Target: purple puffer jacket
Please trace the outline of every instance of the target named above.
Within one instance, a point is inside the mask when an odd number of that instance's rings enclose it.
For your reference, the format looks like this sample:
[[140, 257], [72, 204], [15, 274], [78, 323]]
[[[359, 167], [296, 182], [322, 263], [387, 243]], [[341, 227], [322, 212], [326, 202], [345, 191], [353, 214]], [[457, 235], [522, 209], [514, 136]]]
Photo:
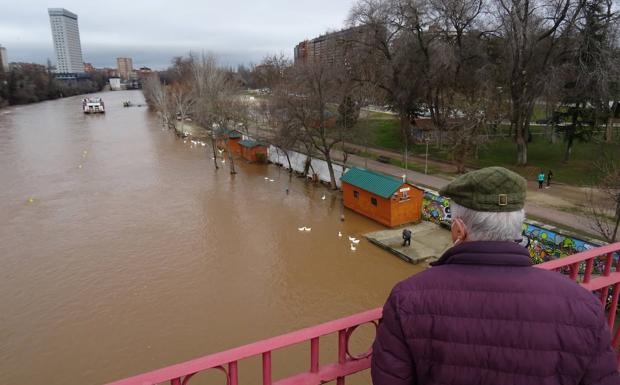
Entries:
[[374, 385], [420, 384], [425, 385], [561, 385], [603, 385], [620, 384], [615, 352], [610, 348], [610, 334], [601, 304], [595, 296], [560, 274], [532, 267], [527, 249], [512, 242], [467, 242], [449, 249], [432, 268], [407, 279], [396, 285], [384, 307], [383, 316], [373, 348], [372, 377]]

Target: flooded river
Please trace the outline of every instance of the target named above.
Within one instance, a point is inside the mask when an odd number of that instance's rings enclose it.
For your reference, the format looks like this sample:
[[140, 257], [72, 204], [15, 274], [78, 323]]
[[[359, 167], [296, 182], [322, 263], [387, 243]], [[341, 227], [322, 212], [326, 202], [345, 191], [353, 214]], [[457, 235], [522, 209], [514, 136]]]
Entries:
[[[156, 116], [143, 107], [122, 108], [122, 100], [143, 101], [138, 90], [102, 94], [108, 112], [104, 115], [82, 115], [79, 97], [0, 110], [0, 384], [99, 384], [382, 305], [393, 284], [417, 270], [363, 240], [356, 251], [351, 251], [346, 236], [380, 229], [378, 225], [347, 210], [344, 223], [340, 219], [341, 201], [322, 186], [309, 185], [273, 165], [255, 165], [238, 162], [237, 175], [231, 178], [226, 169], [214, 170], [209, 147], [193, 147], [161, 127]], [[274, 367], [282, 366], [282, 356], [274, 355]], [[303, 368], [307, 367], [307, 359], [291, 359]], [[297, 231], [300, 226], [312, 227], [310, 232]]]

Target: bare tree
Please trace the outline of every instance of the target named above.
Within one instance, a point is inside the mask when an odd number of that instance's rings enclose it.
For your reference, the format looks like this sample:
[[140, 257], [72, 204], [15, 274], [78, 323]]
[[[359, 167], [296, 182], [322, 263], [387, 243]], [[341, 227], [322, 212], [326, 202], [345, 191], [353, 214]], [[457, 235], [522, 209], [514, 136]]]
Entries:
[[620, 166], [617, 161], [607, 161], [599, 162], [596, 167], [598, 171], [602, 176], [599, 182], [587, 192], [587, 198], [589, 206], [588, 211], [591, 227], [607, 241], [612, 242], [619, 240], [620, 216]]
[[169, 94], [164, 83], [163, 85], [158, 76], [154, 75], [146, 79], [143, 88], [143, 93], [146, 101], [150, 108], [158, 112], [162, 119], [163, 124], [170, 129], [175, 128], [175, 123], [174, 108], [170, 100]]
[[576, 19], [580, 12], [585, 0], [493, 0], [495, 11], [499, 42], [506, 48], [498, 62], [504, 72], [506, 86], [510, 90], [511, 106], [511, 125], [514, 130], [517, 150], [517, 164], [526, 165], [528, 160], [527, 145], [529, 137], [529, 124], [537, 98], [543, 93], [548, 75], [554, 65], [560, 62], [566, 48], [564, 44], [574, 29]]

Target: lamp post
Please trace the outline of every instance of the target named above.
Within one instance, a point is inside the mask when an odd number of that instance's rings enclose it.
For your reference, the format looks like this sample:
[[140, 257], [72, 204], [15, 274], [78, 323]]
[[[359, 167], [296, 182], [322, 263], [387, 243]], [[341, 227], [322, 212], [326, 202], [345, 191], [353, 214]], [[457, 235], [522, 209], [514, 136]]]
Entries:
[[430, 140], [427, 136], [425, 139], [426, 145], [425, 162], [425, 174], [427, 174], [428, 166], [428, 162], [429, 144]]

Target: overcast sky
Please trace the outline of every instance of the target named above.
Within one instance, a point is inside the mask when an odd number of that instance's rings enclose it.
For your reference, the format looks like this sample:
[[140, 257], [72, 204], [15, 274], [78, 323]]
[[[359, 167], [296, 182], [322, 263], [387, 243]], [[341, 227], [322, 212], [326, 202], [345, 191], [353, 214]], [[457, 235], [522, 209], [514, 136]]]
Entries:
[[223, 64], [235, 65], [240, 63], [259, 62], [268, 53], [283, 53], [292, 57], [293, 48], [299, 41], [317, 36], [323, 32], [342, 28], [354, 0], [176, 0], [100, 0], [96, 1], [72, 0], [47, 1], [31, 0], [0, 0], [0, 44], [7, 49], [9, 61], [19, 61], [43, 63], [49, 58], [55, 63], [50, 24], [47, 9], [54, 7], [65, 8], [78, 15], [84, 62], [90, 62], [96, 67], [115, 67], [117, 56], [128, 56], [133, 58], [134, 67], [149, 66], [158, 69], [168, 67], [171, 57], [186, 54], [191, 50], [197, 52], [208, 51], [216, 53]]

